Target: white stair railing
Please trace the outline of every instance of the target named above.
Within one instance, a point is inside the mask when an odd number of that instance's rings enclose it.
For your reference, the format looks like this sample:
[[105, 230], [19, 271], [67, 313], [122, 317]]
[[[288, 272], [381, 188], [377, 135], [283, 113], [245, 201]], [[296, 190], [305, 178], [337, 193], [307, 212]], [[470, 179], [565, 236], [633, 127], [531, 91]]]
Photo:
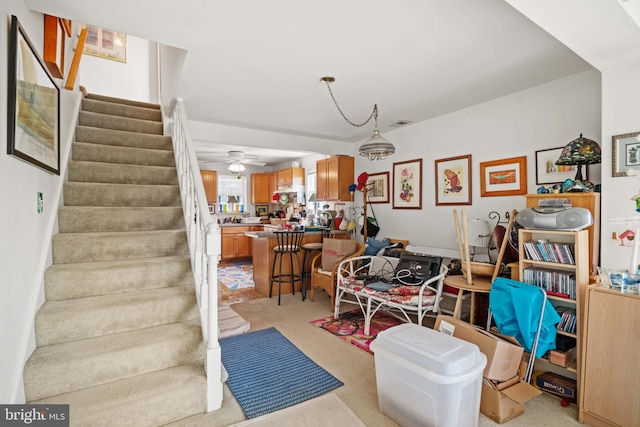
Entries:
[[223, 369], [221, 361], [221, 351], [218, 341], [218, 312], [217, 269], [220, 250], [220, 226], [211, 218], [198, 164], [189, 130], [183, 102], [180, 98], [175, 104], [173, 112], [173, 127], [172, 136], [176, 163], [192, 266], [206, 352], [205, 359], [205, 368], [207, 375], [207, 412], [218, 409], [222, 406], [223, 388]]

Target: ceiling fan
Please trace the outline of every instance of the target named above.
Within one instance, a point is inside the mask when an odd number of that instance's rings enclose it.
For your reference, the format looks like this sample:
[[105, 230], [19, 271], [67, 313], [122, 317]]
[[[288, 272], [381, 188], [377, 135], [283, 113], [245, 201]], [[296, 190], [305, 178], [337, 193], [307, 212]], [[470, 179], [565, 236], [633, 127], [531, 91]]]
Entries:
[[265, 166], [267, 164], [258, 157], [259, 156], [247, 155], [241, 151], [228, 151], [226, 159], [214, 160], [208, 160], [203, 163], [208, 163], [221, 162], [230, 163], [230, 171], [232, 167], [236, 167], [241, 170], [244, 170], [244, 167], [239, 167], [243, 165]]

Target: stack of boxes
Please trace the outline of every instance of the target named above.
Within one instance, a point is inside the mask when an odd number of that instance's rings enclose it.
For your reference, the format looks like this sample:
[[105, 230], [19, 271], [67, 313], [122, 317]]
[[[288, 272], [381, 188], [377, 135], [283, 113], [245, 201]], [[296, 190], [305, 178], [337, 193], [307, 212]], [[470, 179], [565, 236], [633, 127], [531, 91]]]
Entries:
[[482, 413], [497, 423], [503, 423], [524, 413], [525, 407], [525, 402], [542, 393], [522, 379], [526, 365], [522, 363], [523, 348], [515, 342], [510, 342], [491, 333], [450, 316], [441, 315], [437, 317], [434, 329], [477, 345], [482, 353], [487, 357], [487, 363], [483, 373], [480, 409]]

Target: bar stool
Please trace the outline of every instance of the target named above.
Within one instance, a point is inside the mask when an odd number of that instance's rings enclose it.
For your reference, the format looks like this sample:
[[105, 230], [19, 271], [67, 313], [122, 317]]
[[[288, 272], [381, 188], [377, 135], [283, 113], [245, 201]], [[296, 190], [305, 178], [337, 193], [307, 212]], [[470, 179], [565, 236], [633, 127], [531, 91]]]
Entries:
[[[303, 284], [303, 274], [298, 253], [300, 252], [302, 240], [304, 236], [304, 231], [288, 231], [278, 231], [274, 232], [277, 240], [277, 246], [273, 247], [274, 257], [272, 267], [269, 293], [269, 297], [272, 297], [274, 281], [278, 280], [278, 305], [280, 305], [281, 299], [281, 288], [282, 282], [291, 283], [292, 289], [292, 294], [295, 294], [295, 282], [299, 281], [303, 297], [303, 301], [306, 296]], [[290, 273], [283, 273], [283, 258], [288, 254], [289, 258], [289, 262], [291, 270]], [[276, 276], [275, 267], [279, 260], [279, 266], [278, 273]], [[298, 274], [295, 274], [295, 264], [297, 264]], [[294, 253], [296, 261], [294, 265]]]
[[[304, 253], [302, 265], [303, 271], [303, 276], [304, 280], [310, 279], [311, 275], [310, 263], [313, 257], [313, 252], [322, 250], [322, 240], [329, 237], [332, 230], [328, 228], [322, 231], [321, 238], [321, 242], [312, 242], [306, 243], [302, 245], [302, 249]], [[303, 294], [303, 302], [306, 295], [306, 285], [305, 287], [305, 294]]]

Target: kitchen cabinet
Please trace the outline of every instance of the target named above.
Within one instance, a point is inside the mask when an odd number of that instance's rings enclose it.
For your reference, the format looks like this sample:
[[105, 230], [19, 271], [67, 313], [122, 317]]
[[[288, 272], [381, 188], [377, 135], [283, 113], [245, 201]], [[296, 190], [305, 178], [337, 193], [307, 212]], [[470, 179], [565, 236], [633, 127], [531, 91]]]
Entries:
[[592, 192], [585, 193], [571, 193], [549, 194], [526, 194], [526, 208], [535, 208], [539, 206], [540, 200], [551, 199], [568, 199], [571, 203], [572, 207], [586, 208], [590, 211], [593, 219], [593, 225], [587, 228], [589, 235], [589, 273], [592, 278], [591, 282], [593, 283], [597, 274], [597, 267], [599, 264], [599, 257], [600, 245], [599, 241], [600, 235], [600, 193]]
[[349, 201], [351, 197], [349, 190], [349, 186], [355, 182], [354, 177], [354, 158], [350, 156], [335, 156], [316, 161], [317, 186], [316, 191], [316, 200], [321, 201]]
[[277, 187], [280, 188], [289, 187], [293, 185], [305, 185], [305, 172], [304, 168], [296, 168], [292, 167], [277, 171]]
[[272, 197], [275, 192], [277, 192], [278, 187], [277, 182], [277, 172], [273, 172], [269, 173], [269, 190], [270, 198], [269, 203], [274, 203]]
[[221, 260], [228, 260], [242, 258], [251, 258], [252, 254], [252, 238], [245, 235], [244, 232], [257, 231], [263, 231], [263, 226], [221, 226]]
[[640, 368], [637, 351], [640, 347], [640, 295], [625, 293], [596, 284], [588, 288], [586, 299], [586, 315], [582, 367], [582, 380], [579, 390], [579, 422], [594, 426], [640, 426], [640, 388], [637, 383], [640, 378]]
[[212, 170], [202, 170], [200, 171], [205, 191], [207, 203], [217, 205], [217, 172]]
[[251, 175], [251, 201], [254, 205], [257, 204], [268, 204], [273, 202], [272, 197], [273, 191], [270, 186], [271, 173], [255, 173]]

